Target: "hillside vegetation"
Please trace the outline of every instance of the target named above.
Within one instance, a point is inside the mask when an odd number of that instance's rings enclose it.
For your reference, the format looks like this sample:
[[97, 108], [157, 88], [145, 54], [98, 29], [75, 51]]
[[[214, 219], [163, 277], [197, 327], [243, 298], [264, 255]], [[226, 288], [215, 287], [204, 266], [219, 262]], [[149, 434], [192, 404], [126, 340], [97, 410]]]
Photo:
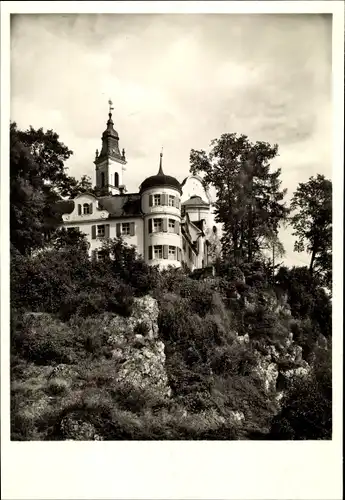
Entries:
[[109, 243], [109, 258], [101, 262], [90, 262], [78, 236], [74, 245], [69, 234], [64, 247], [61, 237], [56, 246], [35, 256], [25, 257], [13, 251], [11, 264], [12, 284], [12, 318], [11, 327], [12, 363], [12, 440], [100, 439], [331, 439], [331, 312], [329, 300], [323, 289], [314, 285], [307, 270], [281, 270], [272, 284], [259, 264], [242, 268], [220, 268], [218, 276], [207, 281], [193, 279], [181, 270], [172, 269], [163, 271], [147, 266], [134, 251], [118, 239]]

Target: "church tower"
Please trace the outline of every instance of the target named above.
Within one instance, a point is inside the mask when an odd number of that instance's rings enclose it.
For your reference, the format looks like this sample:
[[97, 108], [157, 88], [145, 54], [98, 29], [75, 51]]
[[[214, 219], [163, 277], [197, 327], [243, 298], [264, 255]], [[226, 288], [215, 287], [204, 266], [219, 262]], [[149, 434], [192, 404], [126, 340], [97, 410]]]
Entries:
[[96, 168], [96, 184], [97, 188], [114, 195], [119, 194], [124, 191], [123, 178], [123, 174], [125, 170], [126, 161], [124, 148], [120, 154], [119, 143], [119, 136], [117, 132], [114, 128], [114, 123], [112, 119], [112, 102], [109, 100], [109, 111], [106, 131], [105, 130], [102, 135], [102, 148], [100, 154], [97, 149], [94, 163]]

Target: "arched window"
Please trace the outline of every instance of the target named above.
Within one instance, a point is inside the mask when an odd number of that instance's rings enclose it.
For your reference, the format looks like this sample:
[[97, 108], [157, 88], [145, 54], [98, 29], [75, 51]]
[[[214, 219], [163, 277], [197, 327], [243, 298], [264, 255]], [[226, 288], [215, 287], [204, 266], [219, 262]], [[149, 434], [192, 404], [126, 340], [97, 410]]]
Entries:
[[83, 206], [83, 214], [90, 214], [90, 205], [86, 203], [84, 203]]
[[103, 171], [101, 174], [101, 187], [105, 187], [105, 175]]
[[116, 171], [114, 176], [115, 182], [115, 187], [118, 187], [119, 185], [119, 175]]

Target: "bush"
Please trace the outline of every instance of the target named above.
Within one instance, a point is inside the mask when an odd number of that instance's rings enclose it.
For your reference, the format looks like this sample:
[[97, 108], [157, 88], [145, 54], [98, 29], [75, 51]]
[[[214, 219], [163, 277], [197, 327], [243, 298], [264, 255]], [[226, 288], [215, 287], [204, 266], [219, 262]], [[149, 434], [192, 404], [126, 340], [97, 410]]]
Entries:
[[69, 364], [74, 362], [78, 355], [76, 348], [75, 337], [73, 332], [64, 324], [51, 318], [48, 314], [39, 313], [37, 314], [32, 313], [23, 316], [20, 327], [13, 332], [12, 343], [13, 349], [21, 356], [28, 361], [44, 365], [52, 362]]

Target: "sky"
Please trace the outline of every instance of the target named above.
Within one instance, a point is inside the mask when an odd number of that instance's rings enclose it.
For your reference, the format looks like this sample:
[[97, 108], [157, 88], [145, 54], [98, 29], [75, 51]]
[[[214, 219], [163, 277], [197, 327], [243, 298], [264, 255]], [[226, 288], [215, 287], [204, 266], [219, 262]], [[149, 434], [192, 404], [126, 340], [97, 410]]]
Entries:
[[[94, 179], [94, 160], [96, 148], [101, 149], [101, 135], [106, 126], [109, 97], [113, 102], [113, 120], [120, 137], [120, 149], [125, 148], [128, 163], [124, 181], [129, 191], [135, 192], [145, 177], [158, 173], [160, 148], [164, 148], [163, 168], [166, 173], [182, 181], [189, 173], [189, 154], [191, 149], [207, 149], [211, 141], [224, 133], [246, 134], [251, 142], [266, 141], [279, 146], [279, 155], [272, 163], [272, 169], [282, 168], [281, 178], [289, 200], [298, 184], [319, 173], [332, 179], [332, 136], [331, 79], [332, 33], [331, 16], [315, 14], [105, 14], [101, 15], [22, 14], [13, 16], [11, 26], [11, 118], [22, 130], [31, 126], [54, 130], [74, 154], [66, 164], [70, 174], [78, 178], [85, 174]], [[280, 235], [286, 250], [286, 265], [305, 265], [310, 261], [307, 255], [293, 252], [294, 239], [290, 229], [283, 229]]]

